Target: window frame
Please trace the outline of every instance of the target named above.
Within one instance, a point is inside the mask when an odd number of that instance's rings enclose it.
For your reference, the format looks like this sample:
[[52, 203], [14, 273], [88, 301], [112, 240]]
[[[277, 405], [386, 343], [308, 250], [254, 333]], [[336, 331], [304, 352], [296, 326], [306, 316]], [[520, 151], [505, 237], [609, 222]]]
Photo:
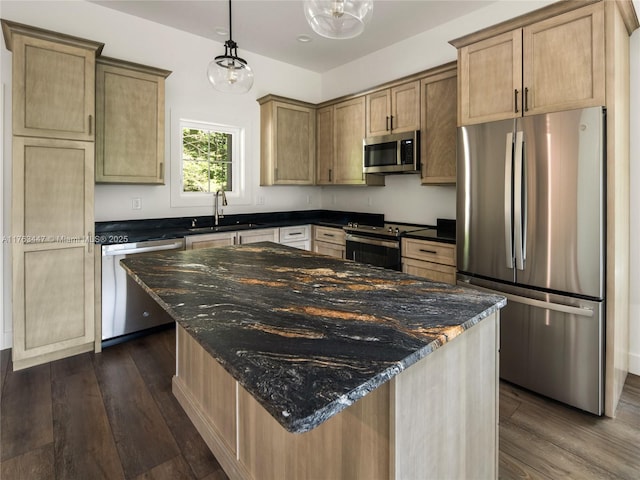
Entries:
[[171, 207], [199, 207], [204, 206], [208, 207], [212, 205], [212, 198], [215, 192], [185, 192], [183, 182], [183, 129], [188, 128], [213, 131], [231, 134], [232, 138], [231, 147], [232, 190], [224, 192], [229, 201], [237, 205], [247, 203], [246, 196], [245, 166], [246, 162], [245, 146], [246, 132], [244, 127], [225, 124], [217, 122], [200, 120], [193, 120], [185, 118], [176, 118], [176, 125], [172, 128], [176, 146], [172, 155], [173, 160], [171, 170]]

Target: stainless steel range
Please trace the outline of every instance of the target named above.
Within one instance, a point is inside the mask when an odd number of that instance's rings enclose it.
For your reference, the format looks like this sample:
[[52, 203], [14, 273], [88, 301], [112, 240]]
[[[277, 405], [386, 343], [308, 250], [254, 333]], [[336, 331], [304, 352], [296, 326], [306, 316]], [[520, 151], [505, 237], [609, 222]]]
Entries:
[[386, 223], [377, 226], [354, 223], [349, 222], [344, 228], [346, 235], [346, 258], [352, 260], [398, 271], [402, 270], [401, 261], [400, 236], [407, 232], [425, 229], [423, 227], [392, 223]]

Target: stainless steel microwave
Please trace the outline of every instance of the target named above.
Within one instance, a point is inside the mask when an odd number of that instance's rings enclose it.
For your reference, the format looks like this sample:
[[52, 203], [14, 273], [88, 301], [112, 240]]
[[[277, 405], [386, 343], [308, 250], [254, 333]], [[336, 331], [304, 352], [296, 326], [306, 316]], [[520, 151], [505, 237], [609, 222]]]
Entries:
[[363, 170], [365, 174], [420, 173], [420, 131], [412, 131], [375, 137], [371, 137], [363, 139]]

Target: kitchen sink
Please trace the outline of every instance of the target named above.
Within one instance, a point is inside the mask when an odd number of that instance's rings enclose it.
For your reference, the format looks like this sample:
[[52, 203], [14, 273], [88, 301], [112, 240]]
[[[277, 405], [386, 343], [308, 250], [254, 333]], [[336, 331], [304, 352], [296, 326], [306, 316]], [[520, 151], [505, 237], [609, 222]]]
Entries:
[[194, 233], [212, 233], [229, 231], [244, 230], [255, 228], [261, 226], [261, 224], [255, 223], [245, 223], [243, 224], [238, 224], [224, 225], [205, 227], [197, 227], [189, 228], [188, 231]]

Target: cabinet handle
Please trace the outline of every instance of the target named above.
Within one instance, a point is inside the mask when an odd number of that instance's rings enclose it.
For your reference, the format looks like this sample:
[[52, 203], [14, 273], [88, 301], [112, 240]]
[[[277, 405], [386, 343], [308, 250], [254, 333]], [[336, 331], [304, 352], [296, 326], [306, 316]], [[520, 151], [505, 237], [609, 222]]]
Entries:
[[389, 116], [386, 116], [386, 130], [388, 131], [390, 130], [389, 125]]
[[301, 235], [304, 233], [302, 232], [292, 232], [287, 235], [289, 236]]
[[432, 254], [437, 254], [437, 251], [432, 250], [420, 249], [420, 251], [425, 253]]
[[160, 163], [159, 176], [159, 180], [163, 180], [164, 178], [164, 162], [162, 162]]
[[332, 169], [329, 169], [329, 182], [333, 181], [332, 180]]
[[89, 125], [88, 126], [89, 131], [89, 135], [93, 135], [92, 134], [92, 115], [89, 115], [88, 118]]
[[514, 113], [518, 113], [518, 89], [515, 89], [514, 92]]
[[335, 237], [335, 234], [332, 234], [324, 233], [323, 236], [330, 237], [332, 238]]
[[393, 128], [393, 120], [394, 116], [392, 114], [390, 117], [390, 130], [393, 130], [394, 126]]
[[529, 109], [528, 108], [528, 89], [526, 86], [524, 89], [524, 110], [526, 113]]

